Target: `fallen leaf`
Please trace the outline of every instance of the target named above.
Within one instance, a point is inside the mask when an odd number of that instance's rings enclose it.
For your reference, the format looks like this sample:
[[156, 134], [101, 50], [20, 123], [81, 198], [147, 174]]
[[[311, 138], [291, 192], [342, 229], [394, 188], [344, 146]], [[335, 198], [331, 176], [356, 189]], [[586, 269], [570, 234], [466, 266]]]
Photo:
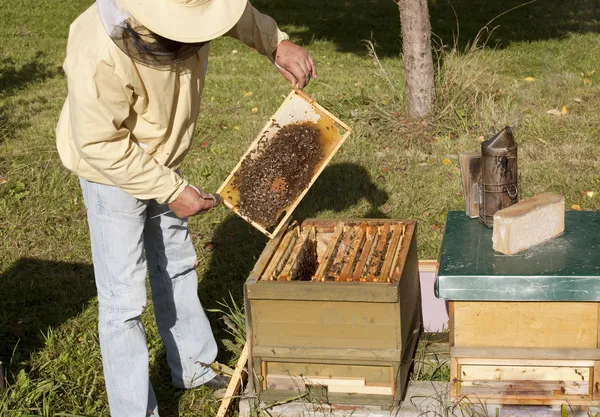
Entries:
[[235, 130], [239, 130], [241, 128], [238, 126], [233, 126], [234, 131]]
[[226, 124], [223, 122], [221, 122], [219, 126], [222, 130], [226, 130], [227, 128]]
[[8, 177], [2, 176], [0, 176], [0, 185], [5, 184], [8, 182]]
[[234, 49], [234, 51], [233, 49], [231, 53], [233, 54], [237, 54], [238, 52], [238, 51]]
[[392, 212], [393, 208], [391, 204], [389, 203], [387, 203], [383, 205], [381, 209], [384, 214], [388, 214]]
[[592, 70], [586, 73], [587, 77], [588, 76], [592, 75], [596, 73], [596, 72], [595, 68], [594, 70]]
[[568, 114], [568, 110], [566, 106], [563, 106], [561, 110], [561, 114], [564, 115]]
[[582, 211], [582, 210], [581, 206], [577, 204], [573, 204], [571, 207], [573, 210], [578, 211]]
[[441, 224], [437, 223], [431, 226], [431, 230], [437, 232], [441, 230]]
[[387, 167], [383, 167], [381, 171], [384, 173], [388, 173], [389, 172], [389, 168]]
[[447, 166], [452, 164], [452, 161], [450, 159], [446, 158], [444, 159], [443, 159], [442, 163]]
[[574, 101], [578, 103], [581, 103], [582, 101], [582, 99], [577, 97], [573, 98]]
[[258, 112], [258, 108], [256, 107], [255, 107], [250, 110], [254, 113], [257, 113]]
[[530, 82], [534, 82], [535, 80], [535, 78], [533, 77], [527, 77], [526, 76], [525, 81]]
[[552, 110], [548, 110], [547, 113], [548, 114], [556, 116], [562, 116], [562, 114], [560, 110], [556, 109], [550, 109]]
[[440, 138], [436, 136], [436, 137], [433, 138], [435, 142], [441, 142], [441, 139]]
[[246, 96], [244, 97], [249, 97], [253, 95], [253, 92], [251, 91], [246, 92], [244, 95]]
[[428, 217], [430, 214], [430, 212], [429, 211], [425, 211], [423, 214], [424, 217]]
[[204, 249], [208, 250], [209, 251], [213, 251], [215, 248], [216, 247], [216, 243], [211, 241], [212, 242], [208, 242], [204, 245]]
[[478, 136], [478, 138], [477, 138], [479, 142], [481, 142], [485, 141], [485, 137], [481, 135], [482, 136]]
[[200, 145], [201, 148], [208, 148], [210, 145], [211, 144], [207, 141], [203, 141]]
[[381, 182], [385, 182], [385, 177], [382, 175], [378, 175], [376, 179], [377, 179], [377, 181]]
[[591, 84], [592, 80], [591, 79], [586, 77], [586, 78], [583, 79], [584, 84]]
[[595, 192], [593, 191], [586, 191], [585, 194], [588, 198], [593, 198], [595, 194]]

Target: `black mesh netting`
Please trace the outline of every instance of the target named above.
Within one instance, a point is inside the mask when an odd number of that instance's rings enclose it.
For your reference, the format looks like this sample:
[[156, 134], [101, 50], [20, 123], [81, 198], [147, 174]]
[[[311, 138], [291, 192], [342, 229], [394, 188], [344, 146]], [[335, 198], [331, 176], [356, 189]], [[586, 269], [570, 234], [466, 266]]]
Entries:
[[129, 18], [113, 29], [111, 37], [120, 49], [135, 61], [145, 65], [157, 68], [164, 68], [185, 60], [195, 54], [208, 42], [194, 43], [185, 43], [172, 40], [163, 37], [150, 31], [142, 25], [137, 23], [133, 18]]

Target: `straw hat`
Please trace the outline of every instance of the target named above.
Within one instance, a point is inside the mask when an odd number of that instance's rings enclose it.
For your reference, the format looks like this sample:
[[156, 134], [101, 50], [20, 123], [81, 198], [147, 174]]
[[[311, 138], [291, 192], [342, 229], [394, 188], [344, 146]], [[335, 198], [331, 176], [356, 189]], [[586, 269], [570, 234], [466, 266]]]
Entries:
[[239, 21], [246, 7], [247, 0], [123, 0], [124, 5], [134, 18], [153, 32], [165, 38], [186, 43], [194, 43], [208, 41], [225, 34]]

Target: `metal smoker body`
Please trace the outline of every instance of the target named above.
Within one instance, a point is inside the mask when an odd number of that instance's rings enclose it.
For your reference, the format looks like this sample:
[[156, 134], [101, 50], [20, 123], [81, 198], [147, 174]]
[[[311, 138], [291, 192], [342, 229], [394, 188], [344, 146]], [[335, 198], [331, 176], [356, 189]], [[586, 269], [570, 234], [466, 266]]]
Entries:
[[508, 126], [488, 140], [482, 143], [481, 175], [479, 179], [480, 200], [479, 215], [480, 222], [489, 228], [493, 228], [493, 217], [496, 212], [518, 202], [517, 144], [514, 139], [511, 128]]

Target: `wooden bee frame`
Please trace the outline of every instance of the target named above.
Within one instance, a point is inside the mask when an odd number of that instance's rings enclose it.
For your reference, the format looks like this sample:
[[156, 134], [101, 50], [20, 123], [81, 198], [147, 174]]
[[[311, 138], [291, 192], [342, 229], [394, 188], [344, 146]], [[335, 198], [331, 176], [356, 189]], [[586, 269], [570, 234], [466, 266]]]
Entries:
[[[223, 199], [225, 205], [238, 215], [247, 221], [264, 234], [270, 238], [276, 236], [288, 221], [292, 213], [351, 132], [351, 128], [345, 124], [321, 106], [312, 98], [302, 91], [295, 89], [287, 97], [277, 111], [268, 121], [227, 178], [217, 192]], [[270, 141], [282, 127], [303, 122], [311, 122], [316, 124], [320, 131], [320, 144], [322, 151], [322, 158], [317, 164], [309, 184], [293, 202], [279, 212], [279, 221], [272, 231], [268, 230], [270, 226], [259, 223], [240, 213], [239, 208], [239, 191], [234, 185], [234, 178], [243, 161], [252, 151], [256, 149], [261, 141]]]

